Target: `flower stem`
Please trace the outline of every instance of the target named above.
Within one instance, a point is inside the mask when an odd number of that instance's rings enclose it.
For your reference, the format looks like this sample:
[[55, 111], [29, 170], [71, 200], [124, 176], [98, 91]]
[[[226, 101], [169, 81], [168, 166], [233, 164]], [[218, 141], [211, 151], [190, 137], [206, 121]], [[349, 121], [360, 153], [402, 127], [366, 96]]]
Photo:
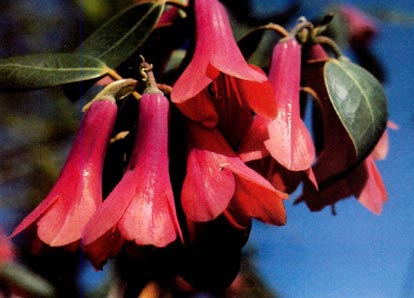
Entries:
[[262, 28], [268, 30], [272, 30], [276, 32], [283, 37], [289, 37], [290, 35], [289, 33], [285, 28], [280, 25], [273, 23], [269, 23], [269, 24], [262, 26]]
[[153, 69], [153, 65], [146, 62], [143, 56], [140, 56], [143, 61], [142, 62], [140, 66], [140, 73], [142, 76], [142, 80], [146, 82], [147, 86], [147, 87], [144, 92], [147, 93], [153, 94], [154, 93], [163, 93], [158, 87], [157, 83], [156, 82], [154, 74], [152, 70]]
[[336, 58], [340, 59], [344, 59], [345, 56], [343, 55], [341, 50], [337, 44], [330, 38], [326, 36], [319, 35], [314, 38], [314, 42], [328, 46], [332, 51], [336, 57]]
[[[108, 68], [107, 71], [108, 75], [114, 79], [115, 80], [121, 80], [124, 78], [118, 74], [114, 69], [110, 68]], [[135, 91], [131, 93], [133, 94], [132, 95], [138, 100], [143, 96], [136, 91]]]

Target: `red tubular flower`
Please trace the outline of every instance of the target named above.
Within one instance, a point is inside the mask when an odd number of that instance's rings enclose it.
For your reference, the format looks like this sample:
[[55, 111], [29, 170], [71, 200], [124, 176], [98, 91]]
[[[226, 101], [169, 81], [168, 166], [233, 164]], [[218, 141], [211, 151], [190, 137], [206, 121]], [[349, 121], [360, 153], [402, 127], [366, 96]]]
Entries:
[[71, 149], [67, 160], [55, 185], [42, 203], [36, 208], [19, 224], [11, 235], [13, 237], [31, 225], [36, 222], [38, 237], [44, 242], [51, 246], [63, 246], [79, 240], [84, 227], [102, 201], [102, 187], [101, 183], [103, 164], [106, 150], [118, 110], [114, 99], [94, 100], [87, 110]]
[[172, 101], [177, 104], [181, 104], [195, 96], [214, 80], [221, 72], [241, 79], [261, 82], [266, 80], [266, 76], [249, 67], [242, 55], [234, 39], [225, 9], [218, 0], [196, 0], [194, 5], [196, 24], [196, 42], [195, 51], [191, 62], [177, 81], [174, 86], [171, 96]]
[[[122, 238], [134, 242], [139, 245], [153, 245], [159, 247], [164, 247], [176, 239], [178, 233], [181, 238], [181, 232], [176, 214], [172, 189], [170, 181], [169, 170], [168, 145], [168, 129], [169, 105], [168, 101], [161, 92], [157, 91], [153, 93], [145, 93], [140, 100], [138, 128], [133, 151], [126, 171], [121, 180], [105, 200], [89, 222], [83, 234], [82, 239], [85, 250], [92, 260], [97, 259], [103, 261], [105, 252], [99, 251], [103, 254], [97, 258], [94, 254], [99, 246], [106, 247], [108, 238], [117, 238], [119, 233]], [[114, 251], [107, 251], [107, 258]], [[102, 261], [94, 264], [100, 266]]]
[[208, 221], [215, 218], [226, 210], [233, 197], [232, 215], [243, 217], [247, 216], [256, 218], [265, 222], [277, 225], [283, 225], [287, 221], [282, 199], [287, 198], [286, 194], [276, 190], [268, 181], [256, 172], [245, 165], [233, 151], [216, 128], [212, 129], [205, 128], [195, 123], [188, 124], [191, 146], [187, 163], [187, 172], [184, 182], [181, 197], [183, 208], [189, 219], [195, 221]]
[[270, 68], [269, 79], [274, 88], [277, 113], [274, 118], [269, 118], [257, 116], [239, 151], [239, 152], [244, 161], [265, 157], [269, 152], [277, 162], [290, 171], [303, 171], [309, 169], [315, 157], [315, 152], [312, 140], [309, 132], [300, 116], [300, 103], [299, 99], [300, 85], [301, 55], [301, 49], [299, 43], [292, 37], [277, 44], [273, 52], [272, 63]]

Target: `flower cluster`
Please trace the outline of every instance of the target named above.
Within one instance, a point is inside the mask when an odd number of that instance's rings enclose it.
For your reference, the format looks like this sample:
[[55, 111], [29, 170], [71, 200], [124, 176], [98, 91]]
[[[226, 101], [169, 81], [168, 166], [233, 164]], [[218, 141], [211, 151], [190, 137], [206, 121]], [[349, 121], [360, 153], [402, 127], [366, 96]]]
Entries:
[[[131, 79], [116, 81], [108, 85], [88, 106], [67, 160], [55, 185], [44, 201], [17, 226], [11, 236], [16, 235], [33, 224], [37, 224], [37, 236], [49, 246], [64, 246], [78, 243], [96, 268], [101, 268], [108, 259], [117, 255], [125, 243], [162, 248], [174, 243], [182, 247], [185, 255], [181, 274], [193, 284], [202, 287], [226, 287], [237, 274], [237, 257], [234, 266], [228, 267], [226, 256], [236, 256], [246, 241], [250, 230], [252, 219], [279, 226], [286, 224], [285, 199], [303, 182], [303, 193], [295, 202], [305, 201], [311, 210], [319, 210], [352, 195], [373, 212], [379, 214], [387, 193], [373, 159], [386, 150], [384, 141], [372, 150], [379, 137], [366, 146], [372, 146], [361, 155], [355, 149], [360, 147], [342, 119], [325, 82], [325, 66], [331, 59], [316, 39], [304, 39], [304, 31], [313, 33], [317, 31], [311, 24], [303, 21], [275, 45], [267, 73], [259, 67], [247, 63], [233, 36], [225, 7], [217, 0], [194, 0], [195, 44], [191, 59], [173, 85], [169, 100], [158, 88], [149, 65], [144, 62], [140, 69], [149, 84], [139, 99], [135, 137], [126, 168], [117, 183], [103, 200], [102, 178], [106, 152], [111, 136], [115, 134], [114, 124], [118, 114], [117, 100], [131, 94], [136, 87], [136, 81]], [[177, 117], [171, 118], [170, 109], [178, 110], [184, 151], [178, 157], [171, 153], [171, 145], [178, 141], [171, 137], [170, 129]], [[315, 98], [314, 109], [318, 111], [315, 122], [319, 123], [311, 134], [304, 120], [305, 99], [305, 89]], [[213, 276], [207, 285], [210, 261], [223, 268], [216, 284]], [[182, 163], [184, 169], [182, 177], [178, 177], [172, 164]], [[227, 243], [226, 249], [216, 248], [214, 238]], [[218, 258], [224, 264], [217, 264], [211, 254]], [[373, 78], [362, 72], [371, 82]]]

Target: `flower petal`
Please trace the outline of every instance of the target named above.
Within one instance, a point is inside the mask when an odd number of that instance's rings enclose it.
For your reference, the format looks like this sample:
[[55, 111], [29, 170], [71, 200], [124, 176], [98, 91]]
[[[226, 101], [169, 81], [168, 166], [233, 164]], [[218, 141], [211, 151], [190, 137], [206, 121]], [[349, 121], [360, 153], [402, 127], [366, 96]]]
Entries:
[[[257, 219], [268, 224], [283, 225], [286, 223], [286, 213], [282, 199], [287, 198], [287, 194], [277, 191], [268, 181], [252, 170], [255, 174], [250, 173], [250, 178], [243, 175], [236, 175], [236, 191], [233, 199], [230, 205], [230, 209], [237, 210], [237, 212]], [[233, 169], [233, 173], [237, 173], [237, 169]], [[256, 176], [254, 181], [251, 176]], [[233, 214], [236, 211], [232, 211]]]
[[71, 149], [68, 158], [56, 183], [49, 194], [43, 202], [24, 219], [10, 236], [14, 236], [38, 220], [38, 235], [41, 240], [52, 246], [62, 246], [76, 241], [80, 239], [83, 229], [102, 200], [101, 180], [103, 164], [106, 149], [116, 116], [118, 106], [111, 100], [98, 100], [93, 102], [86, 113]]
[[183, 114], [193, 121], [200, 122], [207, 127], [213, 127], [217, 125], [219, 116], [216, 111], [210, 94], [207, 89], [204, 89], [194, 97], [184, 102], [177, 104], [177, 106]]
[[270, 118], [264, 117], [257, 115], [254, 119], [252, 125], [244, 137], [241, 144], [238, 149], [238, 154], [241, 160], [244, 162], [261, 159], [269, 155], [269, 151], [265, 148], [264, 141], [269, 139], [269, 135], [268, 126], [271, 120]]
[[105, 235], [107, 232], [114, 229], [132, 200], [135, 190], [133, 186], [135, 183], [136, 177], [130, 172], [126, 172], [120, 181], [97, 210], [92, 217], [85, 228], [82, 237], [83, 245], [88, 245]]
[[[366, 172], [367, 178], [362, 190], [355, 192], [354, 194], [358, 199], [359, 202], [369, 210], [375, 214], [378, 215], [382, 212], [382, 204], [387, 201], [387, 193], [383, 182], [380, 174], [376, 166], [373, 158], [369, 156], [364, 162], [362, 167]], [[351, 177], [350, 185], [356, 185], [361, 180], [359, 175], [355, 175]]]
[[270, 139], [265, 141], [265, 146], [270, 153], [278, 162], [289, 170], [294, 171], [301, 171], [309, 168], [315, 157], [315, 151], [311, 137], [300, 115], [300, 84], [301, 62], [301, 47], [294, 37], [276, 44], [273, 53], [271, 66], [269, 72], [269, 79], [274, 88], [277, 108], [277, 116], [270, 123], [268, 127]]
[[224, 7], [218, 0], [195, 0], [195, 6], [197, 33], [197, 40], [203, 48], [209, 48], [211, 53], [210, 62], [213, 66], [222, 72], [234, 77], [247, 80], [257, 81], [261, 82], [266, 80], [266, 76], [259, 72], [250, 68], [246, 62], [238, 47], [233, 35], [228, 17]]
[[84, 253], [88, 256], [88, 258], [93, 265], [96, 270], [102, 270], [103, 266], [109, 258], [112, 258], [116, 256], [122, 247], [124, 241], [117, 230], [113, 231], [109, 230], [109, 231], [95, 241], [88, 245], [84, 245], [83, 248]]
[[196, 43], [194, 55], [190, 63], [174, 85], [171, 95], [171, 100], [176, 103], [181, 103], [195, 96], [217, 77], [220, 72], [242, 79], [261, 82], [266, 80], [266, 76], [250, 68], [241, 53], [234, 39], [226, 12], [221, 3], [217, 0], [195, 0], [195, 7], [196, 29]]
[[181, 104], [200, 93], [204, 89], [219, 75], [219, 71], [210, 66], [209, 67], [208, 53], [205, 53], [205, 49], [200, 49], [199, 50], [200, 46], [196, 46], [196, 50], [192, 59], [190, 63], [175, 83], [172, 90], [171, 95], [171, 101], [177, 104]]
[[162, 184], [169, 183], [160, 180], [160, 178], [154, 175], [147, 175], [151, 177], [142, 179], [147, 172], [143, 170], [140, 176], [144, 185], [136, 187], [143, 190], [134, 196], [133, 199], [120, 220], [118, 224], [118, 228], [122, 236], [127, 240], [132, 240], [138, 245], [153, 245], [159, 247], [164, 247], [175, 240], [177, 237], [177, 230], [178, 222], [175, 217], [174, 200], [171, 188], [164, 189]]

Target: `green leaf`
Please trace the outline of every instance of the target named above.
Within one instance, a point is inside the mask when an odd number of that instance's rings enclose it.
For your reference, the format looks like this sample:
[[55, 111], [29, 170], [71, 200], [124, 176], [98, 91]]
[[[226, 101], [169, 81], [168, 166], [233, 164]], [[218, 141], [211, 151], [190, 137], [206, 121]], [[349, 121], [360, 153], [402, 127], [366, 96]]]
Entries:
[[358, 160], [365, 158], [371, 151], [378, 141], [386, 127], [388, 113], [386, 96], [383, 88], [376, 78], [363, 68], [350, 62], [341, 60], [331, 59], [325, 65], [324, 70], [325, 82], [329, 96], [335, 110], [351, 139], [354, 145]]
[[264, 36], [264, 30], [259, 30], [256, 29], [252, 30], [246, 34], [238, 41], [238, 45], [245, 59], [249, 59], [254, 53], [257, 49]]
[[36, 274], [32, 272], [25, 267], [16, 263], [7, 263], [0, 266], [0, 281], [6, 281], [8, 285], [11, 285], [25, 291], [32, 297], [53, 297], [55, 293], [55, 290], [50, 283], [45, 280]]
[[158, 1], [156, 2], [146, 2], [135, 5], [123, 11], [112, 18], [98, 29], [82, 43], [78, 50], [80, 53], [99, 58], [112, 68], [116, 68], [124, 61], [132, 55], [144, 42], [154, 28], [163, 10], [165, 4], [164, 1]]
[[57, 86], [65, 84], [87, 80], [97, 78], [107, 73], [108, 69], [106, 65], [98, 59], [73, 53], [69, 54], [57, 53], [55, 54], [42, 54], [12, 57], [0, 59], [0, 89], [11, 90], [23, 90], [34, 89]]

